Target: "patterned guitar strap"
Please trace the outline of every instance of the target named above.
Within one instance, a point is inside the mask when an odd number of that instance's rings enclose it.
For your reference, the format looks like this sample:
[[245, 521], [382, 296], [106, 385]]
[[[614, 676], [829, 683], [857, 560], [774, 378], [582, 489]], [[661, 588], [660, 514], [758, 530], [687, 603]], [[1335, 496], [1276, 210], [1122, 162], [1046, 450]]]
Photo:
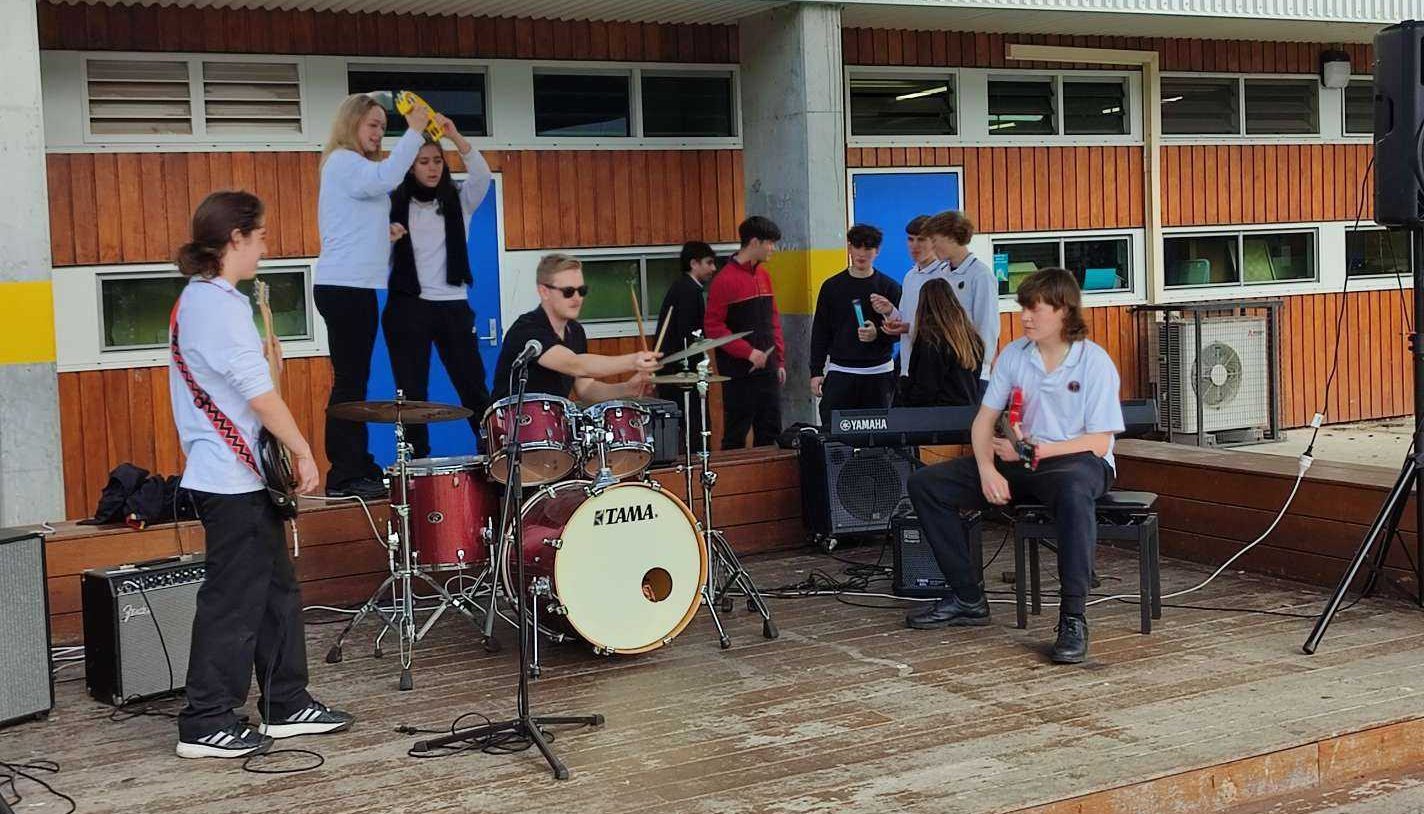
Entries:
[[216, 405], [207, 392], [198, 385], [182, 355], [179, 342], [179, 312], [181, 297], [175, 303], [170, 316], [170, 352], [181, 376], [192, 393], [194, 405], [205, 414], [220, 437], [227, 443], [239, 460], [265, 482], [264, 475], [252, 451], [234, 424]]

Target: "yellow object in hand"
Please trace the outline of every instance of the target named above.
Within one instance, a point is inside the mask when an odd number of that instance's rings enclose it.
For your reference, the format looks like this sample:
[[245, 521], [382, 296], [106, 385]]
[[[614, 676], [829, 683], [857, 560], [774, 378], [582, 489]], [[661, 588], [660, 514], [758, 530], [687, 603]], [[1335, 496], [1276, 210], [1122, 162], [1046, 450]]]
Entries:
[[423, 98], [411, 91], [402, 90], [395, 93], [394, 100], [398, 113], [405, 116], [418, 107], [423, 107], [429, 115], [429, 120], [424, 129], [427, 139], [438, 144], [444, 135], [443, 127], [438, 123], [435, 110]]

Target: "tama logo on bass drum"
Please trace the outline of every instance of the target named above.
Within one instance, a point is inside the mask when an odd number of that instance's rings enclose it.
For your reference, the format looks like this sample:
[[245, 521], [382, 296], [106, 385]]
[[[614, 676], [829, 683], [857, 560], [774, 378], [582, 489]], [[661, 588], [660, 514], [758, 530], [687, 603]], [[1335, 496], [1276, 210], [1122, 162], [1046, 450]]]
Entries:
[[651, 503], [647, 503], [596, 510], [593, 523], [594, 527], [601, 526], [645, 521], [656, 519], [657, 515]]

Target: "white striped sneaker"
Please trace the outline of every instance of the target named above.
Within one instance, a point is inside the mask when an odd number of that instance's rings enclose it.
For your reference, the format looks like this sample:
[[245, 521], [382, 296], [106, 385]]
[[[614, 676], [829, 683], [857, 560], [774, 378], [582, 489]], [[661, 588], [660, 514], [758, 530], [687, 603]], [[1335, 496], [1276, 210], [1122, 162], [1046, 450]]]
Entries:
[[240, 722], [190, 741], [180, 739], [176, 748], [177, 755], [182, 758], [239, 758], [266, 752], [272, 747], [274, 739], [266, 736]]
[[354, 716], [342, 711], [330, 709], [314, 699], [308, 706], [281, 720], [261, 725], [260, 732], [275, 739], [281, 739], [303, 735], [323, 734], [343, 731], [350, 728], [354, 720]]

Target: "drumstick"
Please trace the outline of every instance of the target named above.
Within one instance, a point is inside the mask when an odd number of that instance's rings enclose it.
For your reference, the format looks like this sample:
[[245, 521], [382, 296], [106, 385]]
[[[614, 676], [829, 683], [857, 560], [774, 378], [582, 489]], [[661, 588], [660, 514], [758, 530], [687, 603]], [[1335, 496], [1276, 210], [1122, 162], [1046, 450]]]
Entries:
[[630, 294], [632, 298], [633, 308], [637, 320], [639, 337], [644, 352], [648, 351], [646, 340], [646, 334], [639, 302], [635, 287], [630, 282]]
[[660, 352], [662, 342], [670, 325], [675, 306], [670, 305], [662, 328], [653, 347], [653, 352]]

